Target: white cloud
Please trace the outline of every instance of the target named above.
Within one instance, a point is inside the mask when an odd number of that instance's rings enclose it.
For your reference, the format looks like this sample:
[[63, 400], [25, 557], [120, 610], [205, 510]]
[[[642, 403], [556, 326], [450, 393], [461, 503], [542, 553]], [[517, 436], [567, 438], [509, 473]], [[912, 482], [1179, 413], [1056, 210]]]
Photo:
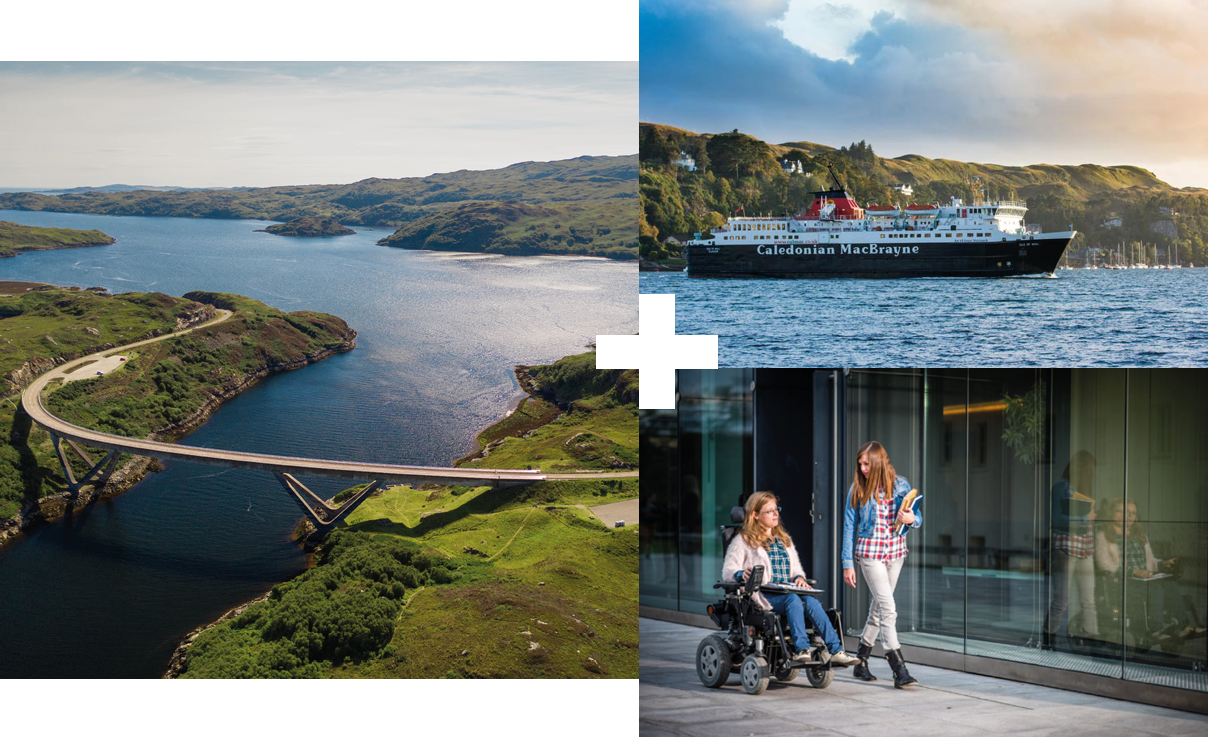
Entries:
[[872, 29], [872, 19], [879, 13], [901, 16], [904, 10], [901, 0], [789, 0], [786, 14], [770, 23], [781, 30], [788, 41], [824, 59], [850, 62], [855, 59], [850, 47], [856, 40]]

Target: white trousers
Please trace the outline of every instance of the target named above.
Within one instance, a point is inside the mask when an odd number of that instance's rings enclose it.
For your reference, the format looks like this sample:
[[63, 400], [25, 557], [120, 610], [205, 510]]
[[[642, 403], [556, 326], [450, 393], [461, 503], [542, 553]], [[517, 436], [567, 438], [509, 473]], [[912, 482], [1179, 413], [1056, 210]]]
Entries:
[[855, 562], [859, 565], [872, 597], [869, 607], [869, 612], [861, 638], [861, 642], [870, 646], [875, 645], [879, 633], [886, 650], [896, 650], [900, 648], [896, 630], [896, 608], [893, 593], [906, 556], [890, 561], [873, 559], [857, 558]]

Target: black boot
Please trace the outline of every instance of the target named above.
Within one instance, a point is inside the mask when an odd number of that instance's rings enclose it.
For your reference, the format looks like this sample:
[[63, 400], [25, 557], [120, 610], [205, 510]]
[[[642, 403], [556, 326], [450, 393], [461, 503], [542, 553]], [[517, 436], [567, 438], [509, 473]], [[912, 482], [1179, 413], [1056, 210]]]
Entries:
[[870, 673], [868, 666], [868, 659], [871, 655], [872, 645], [867, 645], [860, 641], [857, 652], [857, 656], [860, 662], [854, 666], [852, 675], [858, 679], [871, 682], [878, 679]]
[[917, 680], [910, 676], [905, 666], [905, 663], [900, 648], [895, 650], [887, 651], [886, 657], [894, 673], [894, 684], [895, 688], [901, 689], [912, 686], [918, 685]]

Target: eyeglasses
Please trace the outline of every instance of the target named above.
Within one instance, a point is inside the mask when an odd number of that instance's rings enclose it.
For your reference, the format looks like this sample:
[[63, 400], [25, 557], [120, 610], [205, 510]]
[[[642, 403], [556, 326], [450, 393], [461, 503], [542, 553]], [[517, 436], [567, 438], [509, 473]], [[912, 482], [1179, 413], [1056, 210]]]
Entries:
[[768, 514], [773, 512], [777, 513], [781, 513], [781, 507], [777, 506], [774, 510], [769, 508], [763, 511], [756, 514]]

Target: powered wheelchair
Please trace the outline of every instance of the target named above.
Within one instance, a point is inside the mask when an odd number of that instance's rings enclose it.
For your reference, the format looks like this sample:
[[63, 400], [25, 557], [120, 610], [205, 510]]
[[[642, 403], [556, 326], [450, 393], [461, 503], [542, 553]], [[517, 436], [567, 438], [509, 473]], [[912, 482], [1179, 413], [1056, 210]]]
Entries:
[[[807, 634], [811, 643], [809, 661], [796, 661], [792, 659], [787, 619], [773, 611], [764, 610], [751, 598], [755, 592], [784, 593], [784, 589], [763, 587], [764, 569], [757, 565], [744, 582], [718, 582], [713, 588], [723, 590], [724, 598], [707, 607], [707, 614], [722, 632], [710, 634], [699, 643], [696, 656], [696, 668], [699, 679], [708, 689], [724, 686], [732, 673], [739, 673], [742, 687], [748, 694], [759, 694], [766, 690], [771, 676], [782, 682], [793, 681], [803, 669], [808, 681], [815, 688], [826, 688], [833, 682], [835, 668], [846, 667], [832, 664], [825, 644], [807, 619]], [[827, 609], [826, 613], [837, 634], [843, 632], [839, 615], [834, 609]], [[727, 546], [737, 528], [723, 527], [723, 540]], [[732, 509], [732, 520], [741, 523], [742, 507]], [[803, 591], [804, 595], [821, 596], [822, 591]], [[809, 579], [810, 586], [817, 582]]]

